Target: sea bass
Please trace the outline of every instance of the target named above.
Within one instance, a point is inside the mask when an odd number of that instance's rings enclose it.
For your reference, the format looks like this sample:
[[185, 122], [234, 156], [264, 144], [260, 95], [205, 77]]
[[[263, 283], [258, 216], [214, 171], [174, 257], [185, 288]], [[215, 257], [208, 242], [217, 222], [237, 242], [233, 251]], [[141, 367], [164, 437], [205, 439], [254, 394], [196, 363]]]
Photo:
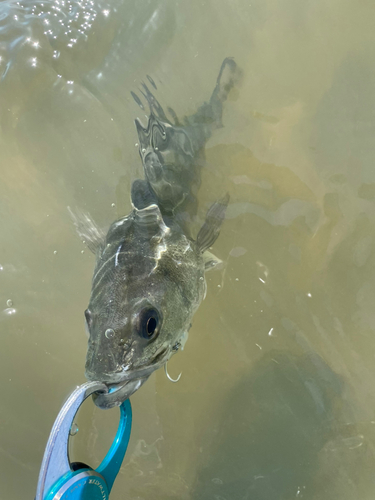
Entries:
[[[196, 211], [196, 194], [200, 184], [202, 148], [213, 130], [221, 125], [222, 104], [236, 81], [237, 66], [232, 59], [226, 59], [223, 63], [212, 98], [181, 126], [175, 116], [175, 125], [169, 121], [160, 105], [144, 83], [142, 92], [151, 110], [146, 129], [136, 120], [140, 144], [140, 153], [146, 178], [134, 181], [131, 191], [132, 209], [129, 215], [113, 222], [106, 235], [86, 214], [74, 214], [77, 230], [97, 259], [92, 282], [91, 298], [85, 316], [89, 336], [85, 375], [88, 379], [101, 381], [109, 386], [109, 394], [96, 396], [95, 402], [101, 409], [119, 405], [139, 388], [155, 370], [164, 365], [186, 340], [193, 316], [205, 296], [206, 291], [205, 272], [215, 267], [219, 260], [208, 251], [218, 237], [229, 199], [227, 194], [209, 209], [204, 223], [194, 239], [185, 223]], [[137, 102], [142, 103], [136, 95]]]

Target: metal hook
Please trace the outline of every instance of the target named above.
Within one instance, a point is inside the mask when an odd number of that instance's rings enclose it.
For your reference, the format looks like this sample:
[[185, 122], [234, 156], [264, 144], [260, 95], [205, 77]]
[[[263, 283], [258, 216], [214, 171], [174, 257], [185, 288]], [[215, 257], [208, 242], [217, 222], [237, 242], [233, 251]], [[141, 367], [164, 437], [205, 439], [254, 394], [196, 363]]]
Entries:
[[182, 372], [178, 375], [177, 379], [172, 379], [167, 370], [167, 361], [164, 366], [164, 370], [166, 375], [168, 379], [169, 380], [174, 383], [176, 383], [180, 380], [182, 373]]

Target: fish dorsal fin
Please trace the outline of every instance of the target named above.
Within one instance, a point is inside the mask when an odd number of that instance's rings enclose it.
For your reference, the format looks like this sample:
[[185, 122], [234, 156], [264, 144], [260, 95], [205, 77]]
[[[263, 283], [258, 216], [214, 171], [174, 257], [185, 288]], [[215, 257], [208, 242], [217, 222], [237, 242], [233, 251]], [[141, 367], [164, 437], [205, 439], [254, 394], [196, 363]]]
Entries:
[[134, 220], [139, 227], [146, 229], [150, 232], [153, 233], [165, 232], [169, 229], [166, 225], [161, 214], [159, 207], [155, 204], [151, 204], [146, 207], [141, 209], [134, 208]]
[[69, 212], [72, 218], [73, 222], [80, 237], [90, 250], [95, 254], [104, 247], [105, 238], [105, 234], [102, 229], [98, 227], [96, 223], [92, 220], [89, 214], [81, 211], [78, 209], [72, 210], [69, 206], [68, 208]]
[[209, 247], [211, 247], [218, 237], [219, 235], [221, 226], [225, 218], [226, 209], [228, 205], [229, 199], [229, 194], [227, 193], [224, 197], [213, 204], [209, 209], [207, 213], [205, 221], [199, 232], [197, 236], [197, 244], [199, 249], [202, 253], [206, 251]]

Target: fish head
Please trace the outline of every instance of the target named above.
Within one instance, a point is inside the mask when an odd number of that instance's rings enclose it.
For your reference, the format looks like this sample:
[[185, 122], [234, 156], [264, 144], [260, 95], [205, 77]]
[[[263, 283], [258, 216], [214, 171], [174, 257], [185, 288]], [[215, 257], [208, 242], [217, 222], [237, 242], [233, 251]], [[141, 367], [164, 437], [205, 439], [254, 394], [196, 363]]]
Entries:
[[87, 328], [89, 332], [88, 350], [86, 360], [86, 377], [90, 380], [99, 380], [108, 384], [112, 384], [143, 375], [147, 375], [164, 364], [171, 356], [189, 327], [192, 315], [195, 310], [200, 294], [199, 283], [196, 284], [197, 297], [190, 303], [184, 298], [182, 290], [171, 280], [163, 279], [159, 276], [154, 276], [151, 281], [146, 280], [127, 286], [126, 291], [121, 284], [121, 278], [111, 283], [112, 289], [101, 290], [101, 304], [95, 305], [95, 300], [90, 303], [85, 313]]

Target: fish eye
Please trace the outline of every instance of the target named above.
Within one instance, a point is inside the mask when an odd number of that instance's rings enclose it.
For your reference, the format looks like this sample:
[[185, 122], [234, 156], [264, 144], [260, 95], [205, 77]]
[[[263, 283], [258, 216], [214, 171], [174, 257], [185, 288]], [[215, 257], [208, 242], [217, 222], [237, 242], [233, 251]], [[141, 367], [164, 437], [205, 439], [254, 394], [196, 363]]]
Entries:
[[149, 340], [154, 339], [157, 335], [160, 329], [161, 319], [159, 314], [157, 310], [153, 308], [147, 308], [142, 311], [140, 315], [140, 332], [143, 337]]

